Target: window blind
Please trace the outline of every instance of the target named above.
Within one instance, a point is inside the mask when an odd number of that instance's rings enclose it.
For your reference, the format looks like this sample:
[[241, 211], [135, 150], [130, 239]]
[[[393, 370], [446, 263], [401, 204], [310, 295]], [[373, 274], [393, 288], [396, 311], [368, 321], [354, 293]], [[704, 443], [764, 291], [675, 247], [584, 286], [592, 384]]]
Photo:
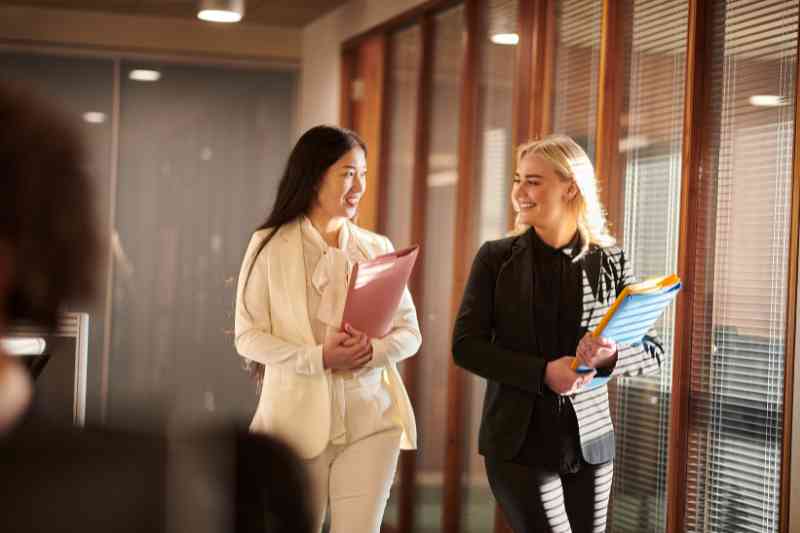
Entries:
[[785, 335], [794, 105], [793, 101], [798, 19], [798, 0], [716, 0], [708, 3], [712, 56], [709, 72], [712, 95], [704, 117], [710, 135], [703, 151], [702, 193], [697, 196], [695, 208], [703, 216], [696, 233], [703, 252], [696, 259], [695, 312], [692, 335], [688, 483], [685, 531], [705, 532], [754, 532], [777, 531], [779, 518]]
[[[625, 249], [636, 276], [641, 278], [675, 272], [677, 265], [685, 77], [688, 19], [688, 0], [632, 0], [620, 11], [630, 20], [625, 20], [625, 93], [619, 155], [625, 159], [623, 229]], [[612, 508], [609, 518], [609, 532], [662, 532], [666, 525], [666, 485], [674, 315], [674, 309], [656, 325], [666, 350], [666, 361], [659, 376], [616, 380], [610, 395], [617, 436]]]
[[602, 8], [602, 0], [562, 0], [556, 3], [556, 28], [555, 77], [553, 103], [553, 131], [570, 135], [586, 150], [590, 158], [594, 161], [601, 32]]

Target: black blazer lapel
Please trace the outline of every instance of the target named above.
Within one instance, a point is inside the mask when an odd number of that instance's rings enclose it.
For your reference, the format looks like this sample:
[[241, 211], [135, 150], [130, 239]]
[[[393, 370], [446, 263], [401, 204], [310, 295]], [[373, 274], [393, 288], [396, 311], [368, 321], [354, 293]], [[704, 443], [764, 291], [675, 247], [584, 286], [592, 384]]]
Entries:
[[[525, 332], [525, 337], [516, 348], [530, 352], [535, 350], [533, 333], [532, 314], [534, 279], [531, 233], [534, 230], [529, 230], [514, 241], [509, 258], [503, 263], [498, 274], [495, 299], [499, 319], [496, 329], [511, 332]], [[502, 336], [508, 338], [507, 334]]]

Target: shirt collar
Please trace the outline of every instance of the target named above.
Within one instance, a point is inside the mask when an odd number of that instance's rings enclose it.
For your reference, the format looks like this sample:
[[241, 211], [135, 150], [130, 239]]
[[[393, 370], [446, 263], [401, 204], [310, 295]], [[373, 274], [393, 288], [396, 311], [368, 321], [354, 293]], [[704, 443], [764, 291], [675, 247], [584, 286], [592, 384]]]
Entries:
[[[301, 223], [301, 230], [311, 243], [313, 243], [321, 252], [326, 252], [330, 246], [328, 244], [307, 216], [303, 215]], [[350, 230], [346, 221], [342, 226], [339, 233], [339, 249], [345, 251], [350, 243]]]
[[553, 247], [541, 239], [533, 226], [530, 230], [534, 236], [532, 240], [535, 249], [541, 253], [548, 253], [554, 255], [560, 252], [572, 259], [578, 255], [582, 247], [582, 239], [580, 234], [577, 230], [571, 240], [566, 244], [558, 248]]

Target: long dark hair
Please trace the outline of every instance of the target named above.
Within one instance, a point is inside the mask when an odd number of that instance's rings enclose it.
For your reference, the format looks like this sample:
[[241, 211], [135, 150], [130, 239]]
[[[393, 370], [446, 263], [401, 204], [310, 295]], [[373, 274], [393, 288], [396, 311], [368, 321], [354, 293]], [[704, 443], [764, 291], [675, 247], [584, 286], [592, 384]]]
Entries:
[[[272, 229], [262, 241], [253, 255], [247, 272], [242, 292], [244, 294], [257, 257], [282, 226], [309, 212], [324, 176], [328, 169], [349, 151], [357, 147], [367, 152], [366, 144], [356, 133], [348, 129], [327, 125], [320, 125], [310, 129], [303, 134], [292, 149], [285, 169], [279, 184], [275, 202], [271, 211], [265, 222], [255, 230]], [[260, 386], [264, 373], [264, 365], [243, 357], [245, 368]], [[245, 311], [249, 313], [244, 302]]]

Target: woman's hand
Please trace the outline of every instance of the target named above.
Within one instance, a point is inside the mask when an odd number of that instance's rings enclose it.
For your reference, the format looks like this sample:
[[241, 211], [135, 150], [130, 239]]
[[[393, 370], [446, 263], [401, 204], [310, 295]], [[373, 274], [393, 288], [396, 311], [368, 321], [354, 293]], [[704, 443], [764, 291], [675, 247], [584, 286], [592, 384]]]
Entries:
[[570, 356], [564, 356], [548, 363], [545, 370], [545, 383], [552, 391], [560, 395], [569, 395], [577, 392], [590, 381], [597, 372], [594, 370], [579, 373], [572, 369], [571, 365], [575, 358]]
[[323, 364], [325, 369], [340, 370], [356, 370], [367, 364], [372, 358], [372, 346], [369, 337], [364, 334], [345, 324], [345, 331], [335, 333], [329, 336], [323, 345]]
[[615, 342], [609, 339], [602, 337], [594, 337], [588, 331], [579, 343], [576, 352], [576, 356], [581, 364], [591, 368], [602, 368], [610, 366], [616, 362], [617, 354], [617, 346]]

